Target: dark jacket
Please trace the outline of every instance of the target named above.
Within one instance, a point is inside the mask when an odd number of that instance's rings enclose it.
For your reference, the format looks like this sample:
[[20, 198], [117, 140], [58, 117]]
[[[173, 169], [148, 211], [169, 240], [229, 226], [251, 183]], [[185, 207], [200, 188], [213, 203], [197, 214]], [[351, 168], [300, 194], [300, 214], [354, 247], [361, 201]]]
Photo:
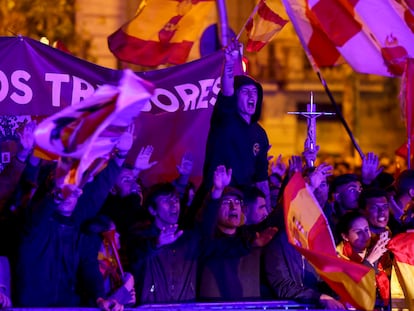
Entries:
[[323, 283], [317, 273], [308, 262], [288, 241], [285, 231], [281, 229], [270, 243], [264, 249], [264, 264], [265, 276], [273, 294], [273, 299], [280, 299], [295, 300], [302, 303], [315, 304], [319, 304], [319, 299], [324, 289], [325, 283]]
[[[207, 141], [203, 177], [203, 181], [206, 185], [207, 189], [211, 189], [213, 174], [218, 165], [224, 165], [233, 170], [231, 186], [247, 186], [257, 182], [267, 180], [268, 176], [268, 167], [267, 152], [269, 147], [269, 143], [266, 132], [257, 122], [256, 114], [249, 125], [240, 115], [237, 106], [237, 95], [229, 96], [225, 96], [220, 92], [211, 118], [210, 127]], [[261, 107], [261, 102], [257, 102], [257, 110], [260, 111]]]
[[114, 162], [110, 162], [106, 168], [90, 183], [85, 186], [83, 194], [78, 200], [75, 210], [70, 217], [65, 217], [55, 212], [57, 205], [52, 194], [48, 195], [36, 205], [32, 207], [32, 212], [26, 223], [25, 230], [19, 250], [17, 274], [17, 304], [22, 306], [39, 307], [46, 307], [81, 306], [82, 291], [86, 291], [86, 296], [94, 303], [97, 297], [104, 297], [103, 280], [98, 268], [97, 256], [100, 242], [96, 237], [89, 237], [81, 233], [80, 226], [84, 220], [96, 215], [115, 179], [120, 169]]
[[140, 230], [136, 230], [131, 236], [131, 240], [128, 244], [129, 250], [129, 260], [134, 277], [136, 287], [137, 301], [142, 304], [151, 303], [164, 303], [192, 301], [196, 300], [197, 277], [199, 261], [206, 257], [215, 256], [233, 257], [247, 252], [248, 247], [244, 240], [237, 238], [215, 240], [211, 238], [217, 212], [217, 208], [213, 209], [208, 209], [208, 213], [204, 213], [201, 221], [193, 229], [185, 230], [182, 236], [173, 243], [160, 247], [156, 246], [160, 231], [154, 224]]

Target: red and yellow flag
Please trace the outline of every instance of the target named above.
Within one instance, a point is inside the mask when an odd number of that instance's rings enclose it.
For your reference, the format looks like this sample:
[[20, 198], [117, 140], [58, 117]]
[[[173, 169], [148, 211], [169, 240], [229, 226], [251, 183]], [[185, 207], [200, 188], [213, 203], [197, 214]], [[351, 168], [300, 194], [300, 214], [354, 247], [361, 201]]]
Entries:
[[[404, 74], [401, 80], [401, 92], [400, 101], [401, 111], [404, 118], [406, 124], [407, 136], [407, 142], [400, 147], [396, 150], [396, 154], [407, 159], [407, 163], [413, 157], [414, 151], [413, 139], [414, 137], [414, 79], [414, 58], [408, 58], [406, 64]], [[410, 142], [411, 154], [409, 159], [408, 157], [408, 138], [410, 138]]]
[[83, 174], [88, 170], [97, 170], [96, 164], [102, 165], [100, 159], [108, 159], [111, 152], [118, 142], [121, 136], [132, 122], [134, 118], [138, 116], [154, 92], [154, 85], [139, 77], [130, 70], [124, 70], [118, 85], [103, 85], [91, 96], [77, 104], [66, 108], [42, 121], [35, 130], [35, 140], [38, 147], [50, 154], [60, 157], [70, 158], [74, 160], [70, 171], [65, 179], [65, 183], [70, 184], [81, 185]]
[[282, 29], [288, 21], [281, 17], [276, 13], [268, 6], [269, 2], [274, 2], [274, 0], [261, 0], [258, 4], [256, 15], [255, 13], [253, 17], [251, 17], [246, 25], [246, 29], [248, 36], [248, 41], [246, 46], [246, 50], [250, 52], [255, 52], [260, 50]]
[[108, 37], [108, 42], [109, 48], [116, 57], [123, 61], [139, 65], [148, 66], [157, 66], [163, 64], [181, 64], [186, 62], [195, 41], [198, 41], [203, 31], [206, 26], [204, 22], [210, 15], [216, 11], [215, 0], [143, 0], [134, 18]]
[[401, 76], [403, 72], [406, 58], [414, 55], [413, 11], [408, 5], [409, 0], [393, 1], [386, 0], [366, 1], [356, 0], [352, 1], [330, 0], [282, 0], [287, 13], [306, 52], [313, 66], [332, 66], [341, 63], [345, 60], [356, 72], [389, 76]]
[[296, 173], [289, 182], [284, 193], [284, 201], [285, 221], [287, 233], [289, 241], [309, 262], [330, 287], [338, 294], [343, 302], [349, 303], [356, 308], [362, 310], [372, 310], [374, 306], [376, 294], [375, 281], [375, 271], [361, 264], [352, 262], [338, 257], [337, 255], [332, 236], [328, 223], [317, 201], [303, 179], [300, 173]]
[[414, 310], [414, 242], [414, 232], [410, 232], [406, 233], [401, 233], [396, 236], [388, 243], [387, 247], [394, 255], [394, 265], [397, 277], [404, 293], [405, 298], [410, 310]]

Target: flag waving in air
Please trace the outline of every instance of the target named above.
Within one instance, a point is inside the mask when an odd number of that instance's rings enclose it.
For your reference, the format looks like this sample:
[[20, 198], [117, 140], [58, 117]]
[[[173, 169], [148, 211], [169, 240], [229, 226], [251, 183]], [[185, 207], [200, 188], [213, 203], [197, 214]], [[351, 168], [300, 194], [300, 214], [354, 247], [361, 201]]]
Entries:
[[281, 17], [276, 13], [268, 6], [269, 2], [274, 2], [274, 0], [259, 0], [254, 16], [251, 16], [248, 21], [245, 28], [248, 35], [248, 41], [246, 46], [246, 50], [250, 52], [255, 52], [259, 51], [282, 29], [288, 21]]
[[286, 11], [311, 62], [314, 67], [331, 66], [342, 63], [345, 59], [356, 72], [389, 76], [401, 76], [403, 72], [406, 58], [414, 56], [413, 9], [406, 3], [410, 1], [381, 0], [369, 1], [356, 0], [352, 1], [330, 0], [283, 0]]
[[139, 65], [148, 66], [157, 66], [163, 64], [181, 64], [186, 62], [194, 42], [199, 39], [206, 25], [203, 21], [208, 19], [209, 15], [215, 13], [216, 8], [214, 0], [143, 0], [134, 18], [108, 37], [108, 44], [111, 51], [117, 58], [123, 61]]
[[372, 310], [375, 303], [375, 271], [361, 264], [346, 260], [337, 256], [332, 236], [326, 219], [317, 201], [308, 187], [300, 173], [296, 173], [290, 180], [285, 190], [283, 198], [284, 202], [285, 220], [287, 234], [289, 241], [309, 262], [323, 279], [340, 297], [341, 301], [349, 303], [354, 307], [360, 310]]
[[154, 91], [154, 85], [140, 78], [130, 70], [125, 70], [123, 75], [118, 85], [102, 85], [92, 96], [73, 106], [70, 106], [42, 121], [36, 129], [35, 134], [36, 144], [42, 149], [57, 156], [74, 159], [75, 163], [65, 181], [68, 184], [81, 185], [83, 174], [99, 158], [107, 158], [121, 137], [133, 120], [148, 102]]

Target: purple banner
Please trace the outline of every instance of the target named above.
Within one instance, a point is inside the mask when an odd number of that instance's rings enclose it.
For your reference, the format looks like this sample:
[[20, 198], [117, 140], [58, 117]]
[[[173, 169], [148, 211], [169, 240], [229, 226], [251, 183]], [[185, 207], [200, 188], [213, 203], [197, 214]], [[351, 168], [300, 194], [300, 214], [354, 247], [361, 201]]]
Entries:
[[[223, 61], [223, 53], [217, 52], [197, 61], [160, 70], [136, 73], [141, 77], [154, 83], [156, 87], [155, 94], [136, 121], [136, 140], [128, 160], [132, 162], [141, 147], [149, 144], [154, 146], [153, 160], [160, 162], [148, 172], [143, 173], [144, 184], [151, 184], [158, 181], [170, 180], [177, 176], [176, 167], [185, 151], [193, 152], [194, 160], [194, 180], [198, 183], [201, 174], [204, 157], [205, 145], [212, 108], [215, 103]], [[28, 115], [41, 117], [51, 115], [92, 95], [98, 86], [104, 84], [116, 84], [121, 76], [121, 71], [102, 67], [83, 60], [29, 38], [20, 37], [0, 37], [0, 115]]]

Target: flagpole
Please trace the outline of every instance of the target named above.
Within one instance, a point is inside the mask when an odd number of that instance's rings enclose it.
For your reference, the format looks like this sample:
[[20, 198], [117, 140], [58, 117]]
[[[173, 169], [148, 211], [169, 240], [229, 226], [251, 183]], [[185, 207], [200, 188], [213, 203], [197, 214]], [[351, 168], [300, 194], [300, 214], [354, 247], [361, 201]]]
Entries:
[[412, 97], [406, 93], [411, 91], [409, 90], [411, 80], [409, 77], [409, 64], [410, 60], [407, 60], [404, 74], [402, 80], [402, 84], [401, 89], [404, 95], [400, 100], [404, 102], [404, 112], [406, 116], [406, 121], [407, 143], [407, 168], [411, 170], [411, 152], [412, 148], [411, 144], [412, 140], [411, 141], [412, 121], [413, 123], [412, 116], [412, 105], [408, 98]]
[[230, 31], [228, 23], [228, 19], [226, 5], [225, 0], [216, 0], [217, 9], [219, 18], [219, 29], [220, 39], [222, 47], [224, 47], [228, 45], [230, 37]]
[[324, 87], [325, 91], [334, 107], [336, 114], [339, 118], [345, 129], [355, 148], [358, 152], [362, 160], [365, 156], [357, 142], [352, 132], [342, 114], [341, 110], [338, 106], [326, 82], [322, 76], [320, 71], [317, 71], [316, 73], [321, 83]]
[[241, 35], [245, 29], [247, 24], [251, 21], [253, 17], [257, 12], [260, 4], [262, 0], [259, 0], [254, 8], [252, 12], [240, 30], [236, 38], [236, 40], [240, 40], [239, 39]]
[[[326, 93], [335, 109], [336, 113], [344, 127], [353, 144], [355, 148], [358, 152], [361, 158], [363, 160], [365, 156], [355, 139], [355, 138], [346, 121], [343, 116], [341, 111], [338, 106], [326, 82], [322, 76], [320, 70], [308, 49], [303, 35], [300, 31], [300, 28], [295, 18], [290, 18], [291, 21], [298, 35], [298, 37], [313, 69], [317, 75], [320, 81], [324, 87]], [[282, 1], [289, 16], [293, 16], [293, 11], [290, 5], [287, 0], [282, 0]]]

